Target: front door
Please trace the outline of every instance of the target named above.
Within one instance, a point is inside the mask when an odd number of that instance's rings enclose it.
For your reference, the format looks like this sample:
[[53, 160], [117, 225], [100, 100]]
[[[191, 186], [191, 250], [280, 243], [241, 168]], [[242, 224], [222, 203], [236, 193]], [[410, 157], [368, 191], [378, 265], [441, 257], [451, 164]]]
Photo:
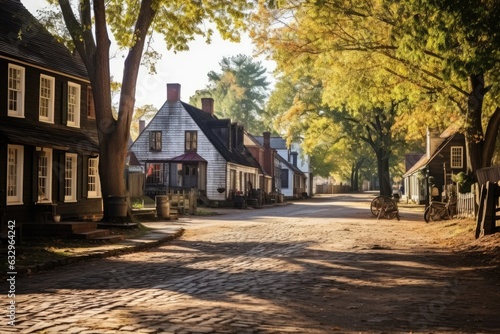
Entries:
[[183, 171], [183, 187], [188, 188], [198, 188], [198, 165], [196, 164], [184, 164]]

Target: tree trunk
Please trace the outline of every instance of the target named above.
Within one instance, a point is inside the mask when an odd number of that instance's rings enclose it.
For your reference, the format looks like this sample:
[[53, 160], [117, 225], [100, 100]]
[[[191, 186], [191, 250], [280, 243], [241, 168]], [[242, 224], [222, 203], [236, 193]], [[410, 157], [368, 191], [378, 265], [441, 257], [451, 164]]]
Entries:
[[380, 186], [380, 195], [392, 196], [392, 189], [390, 177], [389, 166], [389, 154], [382, 149], [377, 150], [377, 159], [378, 175]]
[[482, 128], [482, 107], [485, 90], [484, 89], [484, 78], [482, 74], [477, 75], [471, 75], [470, 80], [472, 91], [468, 99], [468, 116], [466, 122], [466, 131], [465, 135], [468, 153], [467, 156], [467, 162], [468, 168], [471, 173], [475, 174], [476, 170], [484, 166], [483, 155], [483, 150], [484, 136]]
[[485, 137], [483, 147], [483, 157], [482, 159], [483, 163], [481, 167], [490, 167], [492, 162], [493, 157], [495, 152], [495, 147], [500, 134], [500, 107], [497, 107], [495, 111], [492, 116], [491, 116], [485, 133]]

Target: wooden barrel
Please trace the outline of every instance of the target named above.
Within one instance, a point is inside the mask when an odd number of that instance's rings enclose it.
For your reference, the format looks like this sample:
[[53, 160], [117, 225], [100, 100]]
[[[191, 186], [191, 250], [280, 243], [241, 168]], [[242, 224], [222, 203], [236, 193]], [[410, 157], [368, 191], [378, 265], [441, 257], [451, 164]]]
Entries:
[[157, 217], [164, 218], [170, 218], [170, 207], [169, 196], [159, 195], [155, 197]]
[[111, 217], [126, 217], [127, 215], [127, 197], [125, 196], [118, 196], [110, 195], [108, 198], [108, 215]]

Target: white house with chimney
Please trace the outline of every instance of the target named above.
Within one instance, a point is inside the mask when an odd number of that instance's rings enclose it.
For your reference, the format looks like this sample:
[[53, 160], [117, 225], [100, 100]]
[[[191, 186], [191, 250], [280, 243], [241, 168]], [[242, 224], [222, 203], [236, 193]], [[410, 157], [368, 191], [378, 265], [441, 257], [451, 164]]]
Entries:
[[239, 194], [246, 194], [261, 179], [261, 170], [259, 164], [244, 147], [244, 131], [243, 127], [226, 119], [218, 119], [214, 114], [214, 101], [210, 98], [202, 99], [202, 109], [197, 108], [180, 100], [181, 85], [176, 83], [167, 84], [167, 100], [129, 148], [129, 152], [144, 169], [146, 175], [145, 184], [145, 193], [151, 195], [162, 192], [196, 188], [210, 200], [224, 200]]

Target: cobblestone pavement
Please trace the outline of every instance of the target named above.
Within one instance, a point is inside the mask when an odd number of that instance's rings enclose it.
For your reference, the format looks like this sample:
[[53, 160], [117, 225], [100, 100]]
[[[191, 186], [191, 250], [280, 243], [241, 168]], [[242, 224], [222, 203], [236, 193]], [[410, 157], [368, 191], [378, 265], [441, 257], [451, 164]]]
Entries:
[[221, 216], [182, 220], [176, 224], [186, 229], [184, 235], [179, 239], [152, 250], [62, 267], [53, 271], [19, 279], [16, 283], [16, 327], [1, 324], [1, 333], [257, 333], [356, 333], [360, 332], [391, 333], [427, 332], [438, 333], [492, 333], [500, 331], [499, 280], [491, 269], [472, 265], [471, 260], [446, 248], [427, 233], [430, 225], [423, 222], [421, 212], [402, 212], [402, 220], [376, 220], [369, 212], [369, 198], [365, 194], [299, 202], [285, 207], [235, 211]]

